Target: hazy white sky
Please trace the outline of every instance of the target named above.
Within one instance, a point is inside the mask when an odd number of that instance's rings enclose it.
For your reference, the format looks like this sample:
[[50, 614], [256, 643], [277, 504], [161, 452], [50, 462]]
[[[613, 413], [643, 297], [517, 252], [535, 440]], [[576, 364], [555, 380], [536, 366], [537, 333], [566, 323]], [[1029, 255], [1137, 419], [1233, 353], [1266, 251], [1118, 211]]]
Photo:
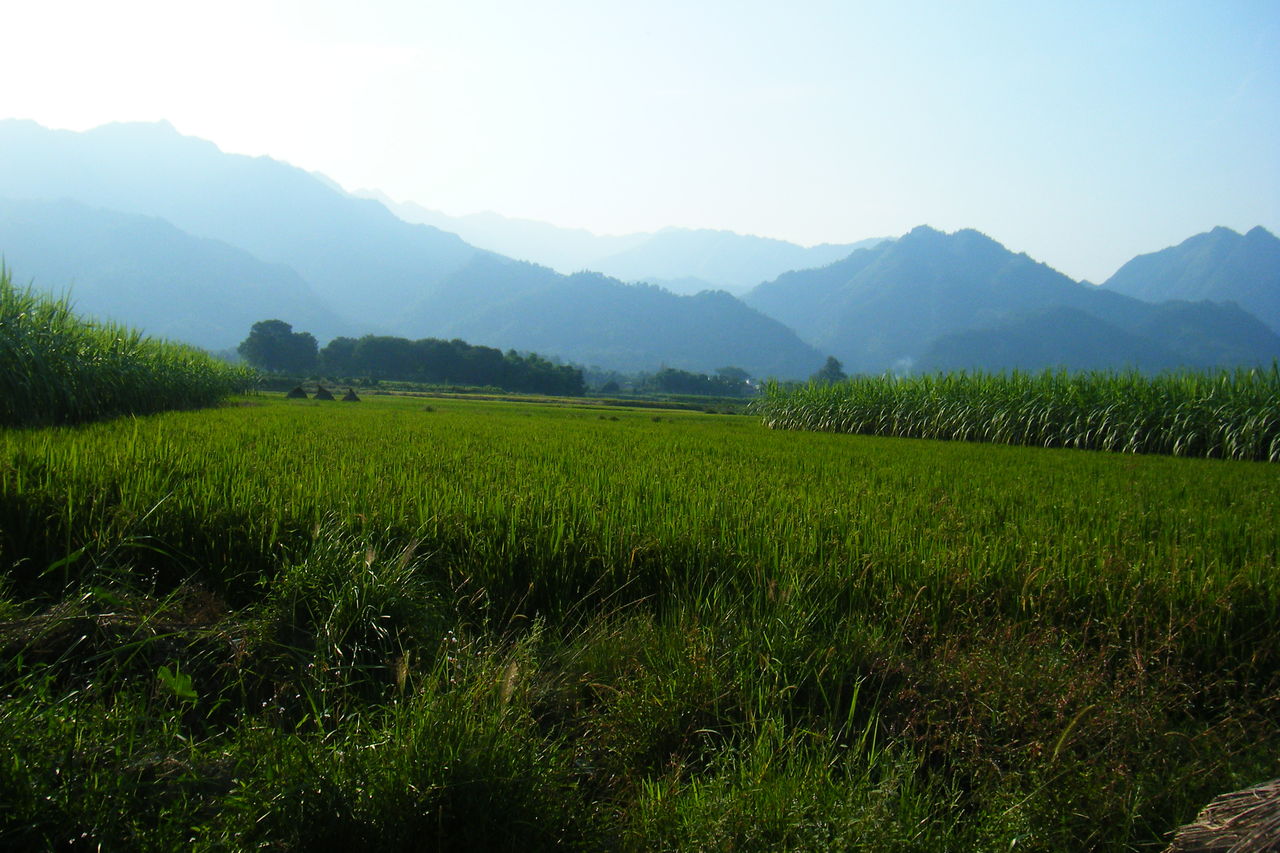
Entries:
[[369, 187], [454, 214], [488, 210], [611, 234], [673, 226], [721, 228], [810, 243], [900, 234], [921, 223], [948, 230], [972, 226], [1071, 275], [1101, 281], [1132, 255], [1162, 248], [1215, 225], [1280, 231], [1280, 2], [852, 2], [717, 0], [450, 0], [222, 0], [216, 3], [179, 0], [0, 0], [0, 114], [78, 131], [111, 121], [164, 119], [233, 153], [264, 154], [324, 173], [350, 189]]

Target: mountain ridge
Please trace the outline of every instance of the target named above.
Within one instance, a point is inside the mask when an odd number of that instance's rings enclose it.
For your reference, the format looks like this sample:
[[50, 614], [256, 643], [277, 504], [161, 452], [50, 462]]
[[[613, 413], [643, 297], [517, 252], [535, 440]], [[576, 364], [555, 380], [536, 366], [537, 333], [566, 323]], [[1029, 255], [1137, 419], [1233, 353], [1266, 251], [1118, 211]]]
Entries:
[[[878, 372], [962, 356], [981, 368], [983, 356], [1005, 351], [1014, 367], [1085, 363], [1118, 340], [1128, 342], [1112, 356], [1146, 369], [1266, 362], [1280, 354], [1280, 338], [1239, 305], [1196, 300], [1150, 303], [1118, 292], [1123, 276], [1108, 287], [1081, 283], [970, 228], [947, 234], [927, 226], [857, 249], [817, 267], [789, 271], [757, 284], [740, 300], [692, 275], [683, 279], [698, 294], [678, 295], [656, 286], [628, 284], [602, 273], [565, 273], [482, 249], [434, 226], [404, 222], [378, 201], [352, 196], [327, 179], [266, 157], [224, 154], [213, 143], [181, 135], [168, 123], [108, 125], [80, 134], [7, 119], [0, 122], [0, 198], [36, 200], [70, 199], [99, 214], [62, 209], [63, 223], [87, 217], [155, 217], [155, 221], [128, 220], [139, 241], [153, 246], [150, 262], [139, 250], [123, 261], [122, 247], [62, 235], [66, 252], [117, 288], [117, 308], [165, 310], [187, 318], [180, 334], [195, 335], [190, 317], [211, 323], [225, 302], [305, 327], [410, 337], [464, 335], [475, 344], [533, 350], [623, 372], [667, 366], [703, 371], [741, 365], [760, 375], [800, 378], [816, 370], [827, 353], [842, 359], [848, 372]], [[1242, 235], [1220, 228], [1153, 255], [1175, 282], [1253, 276], [1265, 294], [1280, 271], [1280, 242], [1260, 227]], [[684, 258], [667, 271], [700, 272], [695, 263], [731, 260], [749, 272], [767, 268], [751, 251], [806, 250], [793, 244], [725, 232], [670, 229], [645, 237], [686, 244]], [[160, 289], [168, 256], [185, 257], [186, 288], [219, 291], [192, 300], [171, 287], [144, 301], [129, 296], [128, 287], [141, 281]], [[279, 281], [273, 288], [288, 297], [282, 304], [235, 278]], [[47, 270], [80, 277], [51, 261], [46, 268], [21, 271], [52, 286]], [[613, 243], [614, 258], [641, 250], [644, 244]], [[1078, 329], [1077, 339], [1046, 331], [1056, 318], [1060, 326]], [[198, 272], [205, 265], [224, 280], [203, 283]], [[134, 270], [112, 278], [101, 270], [115, 266]], [[146, 314], [161, 329], [176, 318]], [[124, 227], [121, 218], [82, 229]], [[32, 229], [43, 214], [24, 207]], [[1056, 356], [1045, 348], [1049, 339], [1060, 339]], [[823, 248], [843, 253], [851, 244]], [[9, 242], [19, 223], [8, 222]]]
[[410, 222], [421, 222], [457, 234], [473, 245], [510, 257], [550, 267], [566, 275], [590, 269], [621, 280], [661, 284], [676, 293], [691, 295], [702, 290], [724, 290], [738, 294], [785, 271], [823, 265], [843, 257], [855, 250], [888, 238], [874, 238], [847, 244], [823, 243], [808, 247], [782, 240], [716, 229], [668, 228], [620, 235], [599, 235], [582, 228], [566, 228], [532, 220], [504, 216], [488, 212], [453, 217], [413, 202], [397, 201], [377, 190], [357, 190], [356, 196], [379, 200], [398, 216]]
[[[290, 265], [334, 308], [357, 323], [382, 328], [398, 315], [400, 306], [419, 289], [456, 270], [478, 251], [457, 237], [426, 226], [406, 224], [375, 202], [353, 200], [297, 167], [269, 158], [224, 153], [209, 141], [180, 134], [168, 123], [112, 123], [81, 133], [47, 130], [32, 122], [0, 119], [0, 144], [7, 154], [0, 162], [0, 196], [22, 199], [70, 198], [91, 206], [163, 218], [186, 233], [232, 244], [267, 262]], [[381, 285], [375, 293], [350, 286], [367, 277], [375, 277]]]
[[1109, 290], [1149, 301], [1170, 299], [1233, 301], [1260, 318], [1275, 331], [1280, 332], [1280, 239], [1260, 225], [1243, 234], [1219, 225], [1210, 231], [1192, 236], [1175, 246], [1137, 256], [1125, 264], [1101, 286]]
[[217, 240], [190, 236], [162, 218], [91, 207], [71, 200], [19, 200], [0, 198], [0, 252], [7, 267], [31, 279], [36, 288], [67, 293], [78, 311], [98, 319], [138, 327], [151, 336], [178, 339], [212, 350], [229, 348], [243, 338], [251, 324], [268, 316], [289, 316], [322, 337], [349, 334], [352, 328], [332, 311], [291, 267], [263, 262], [243, 250]]
[[[675, 294], [653, 285], [627, 284], [596, 272], [581, 272], [568, 276], [525, 262], [493, 257], [477, 259], [474, 264], [489, 267], [482, 274], [491, 282], [498, 278], [496, 267], [533, 267], [534, 273], [519, 269], [498, 296], [460, 301], [457, 290], [441, 291], [449, 307], [427, 300], [415, 310], [453, 318], [439, 330], [439, 336], [491, 341], [493, 346], [550, 353], [586, 365], [625, 372], [654, 371], [665, 366], [707, 373], [726, 366], [742, 367], [754, 376], [805, 377], [820, 367], [825, 355], [803, 342], [789, 329], [723, 291], [706, 291], [693, 295]], [[661, 347], [654, 348], [654, 339], [662, 340]]]
[[[656, 288], [633, 288], [601, 277], [579, 280], [530, 265], [505, 265], [510, 281], [493, 274], [506, 260], [431, 226], [405, 223], [376, 201], [355, 198], [302, 170], [275, 160], [223, 153], [210, 142], [180, 135], [168, 124], [115, 124], [85, 132], [49, 131], [33, 123], [0, 121], [0, 197], [39, 200], [68, 198], [88, 207], [163, 220], [187, 241], [214, 240], [248, 254], [261, 265], [286, 267], [314, 290], [318, 311], [330, 307], [352, 333], [395, 333], [414, 338], [466, 327], [474, 344], [508, 343], [529, 350], [511, 330], [554, 308], [570, 325], [559, 332], [571, 337], [576, 330], [607, 327], [615, 338], [632, 341], [625, 358], [611, 359], [609, 347], [594, 346], [606, 369], [633, 370], [668, 363], [683, 369], [715, 370], [766, 341], [772, 352], [753, 354], [755, 365], [788, 364], [789, 376], [803, 376], [820, 365], [821, 357], [791, 332], [736, 301], [689, 302]], [[683, 315], [700, 315], [723, 351], [693, 348], [673, 335], [696, 336]], [[265, 319], [276, 316], [305, 330], [297, 312], [278, 311], [259, 300], [254, 307]], [[601, 317], [563, 309], [568, 293], [601, 308]], [[595, 297], [605, 293], [632, 306], [626, 312], [604, 306]], [[537, 351], [565, 357], [551, 335]], [[440, 316], [471, 303], [472, 315]], [[688, 307], [709, 305], [721, 311], [714, 317]], [[23, 271], [56, 287], [39, 269]], [[583, 281], [599, 292], [587, 301]], [[649, 328], [639, 328], [640, 317], [648, 317]]]
[[[1179, 361], [1184, 366], [1220, 366], [1240, 361], [1264, 363], [1280, 354], [1280, 339], [1244, 310], [1234, 315], [1238, 329], [1224, 328], [1224, 310], [1212, 303], [1184, 303], [1177, 311], [1074, 280], [1023, 253], [1013, 253], [992, 238], [968, 228], [947, 234], [922, 225], [892, 243], [883, 243], [818, 270], [789, 273], [750, 291], [744, 301], [791, 326], [803, 339], [841, 358], [847, 370], [872, 373], [954, 361], [954, 352], [944, 358], [929, 347], [953, 334], [966, 333], [969, 353], [979, 353], [976, 342], [983, 339], [994, 354], [1005, 346], [980, 335], [1012, 323], [1006, 330], [1014, 334], [1020, 317], [1061, 309], [1063, 321], [1083, 329], [1080, 314], [1124, 331], [1133, 344], [1125, 354], [1125, 365], [1164, 370]], [[1004, 366], [1034, 368], [1091, 362], [1087, 354], [1063, 339], [1058, 357], [1050, 360], [1038, 346], [1025, 346], [1023, 362], [1015, 358]], [[1180, 357], [1171, 358], [1165, 348], [1176, 338]], [[965, 367], [981, 367], [980, 355], [971, 355]]]

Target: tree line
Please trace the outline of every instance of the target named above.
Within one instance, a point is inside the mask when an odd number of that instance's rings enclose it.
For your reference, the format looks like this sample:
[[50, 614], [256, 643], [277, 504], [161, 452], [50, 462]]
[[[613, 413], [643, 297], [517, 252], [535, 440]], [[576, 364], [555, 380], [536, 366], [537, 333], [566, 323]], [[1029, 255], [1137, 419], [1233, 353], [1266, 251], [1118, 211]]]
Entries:
[[534, 353], [523, 355], [486, 346], [475, 346], [458, 339], [448, 341], [431, 338], [415, 340], [390, 336], [336, 337], [321, 349], [310, 332], [294, 332], [291, 325], [277, 319], [257, 322], [237, 351], [251, 364], [261, 369], [298, 375], [319, 374], [335, 378], [354, 378], [454, 385], [492, 386], [511, 391], [577, 396], [585, 393], [585, 382], [579, 368], [554, 363]]
[[661, 393], [706, 396], [747, 396], [754, 390], [746, 383], [750, 376], [746, 371], [735, 367], [719, 368], [714, 376], [670, 368], [663, 368], [647, 380], [647, 386]]

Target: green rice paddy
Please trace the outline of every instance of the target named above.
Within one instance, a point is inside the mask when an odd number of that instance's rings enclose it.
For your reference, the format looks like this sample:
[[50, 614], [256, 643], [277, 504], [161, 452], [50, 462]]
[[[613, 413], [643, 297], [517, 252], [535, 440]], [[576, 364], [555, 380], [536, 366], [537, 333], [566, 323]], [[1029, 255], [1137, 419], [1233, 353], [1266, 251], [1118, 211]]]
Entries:
[[762, 429], [760, 418], [681, 412], [369, 396], [360, 404], [287, 401], [273, 394], [207, 410], [0, 434], [0, 557], [8, 577], [0, 610], [0, 842], [25, 847], [347, 849], [1150, 850], [1215, 794], [1278, 775], [1280, 470], [1272, 464]]

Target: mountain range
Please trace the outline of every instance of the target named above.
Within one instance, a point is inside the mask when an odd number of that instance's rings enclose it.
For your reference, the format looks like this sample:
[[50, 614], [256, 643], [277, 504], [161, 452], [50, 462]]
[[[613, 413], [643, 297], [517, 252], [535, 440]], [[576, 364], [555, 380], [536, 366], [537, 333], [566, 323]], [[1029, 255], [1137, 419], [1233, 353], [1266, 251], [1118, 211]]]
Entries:
[[225, 154], [208, 141], [180, 135], [167, 122], [110, 124], [82, 133], [48, 130], [30, 121], [0, 121], [0, 197], [23, 199], [72, 199], [93, 207], [160, 218], [192, 236], [216, 240], [239, 248], [268, 263], [287, 265], [308, 282], [327, 307], [359, 324], [384, 325], [418, 297], [422, 290], [463, 266], [480, 251], [453, 235], [425, 226], [405, 223], [377, 202], [352, 198], [304, 171], [268, 158]]
[[244, 338], [248, 328], [266, 316], [288, 316], [298, 326], [327, 337], [351, 333], [355, 330], [333, 312], [304, 279], [289, 266], [264, 262], [243, 250], [217, 240], [193, 237], [160, 218], [90, 207], [71, 200], [20, 200], [0, 198], [0, 250], [8, 267], [44, 289], [69, 295], [77, 312], [147, 330], [151, 335], [185, 341], [209, 349], [223, 349]]
[[791, 272], [753, 289], [744, 298], [748, 304], [794, 328], [805, 339], [842, 360], [849, 371], [876, 373], [887, 370], [1000, 369], [1060, 366], [1072, 368], [1131, 367], [1155, 371], [1183, 366], [1206, 367], [1266, 363], [1280, 354], [1280, 338], [1260, 320], [1233, 303], [1175, 301], [1154, 303], [1074, 280], [1024, 254], [1015, 254], [977, 230], [962, 230], [948, 235], [923, 225], [896, 240], [852, 253], [848, 258], [819, 269]]
[[1231, 301], [1255, 315], [1275, 331], [1280, 332], [1280, 239], [1259, 225], [1242, 235], [1226, 227], [1216, 227], [1209, 232], [1196, 235], [1173, 247], [1136, 257], [1121, 267], [1104, 285], [1108, 289], [1148, 301], [1169, 299]]
[[[457, 236], [426, 225], [403, 222], [377, 201], [352, 197], [329, 181], [270, 158], [225, 154], [206, 141], [180, 135], [168, 123], [111, 124], [83, 133], [49, 130], [29, 121], [0, 120], [0, 197], [19, 202], [75, 200], [80, 218], [120, 214], [163, 220], [192, 241], [214, 241], [246, 252], [265, 266], [286, 266], [311, 289], [285, 288], [270, 300], [240, 302], [260, 319], [279, 317], [324, 339], [354, 330], [412, 337], [466, 335], [471, 343], [534, 351], [608, 369], [632, 372], [669, 366], [704, 371], [735, 364], [760, 375], [804, 376], [822, 364], [822, 355], [783, 326], [735, 300], [673, 295], [660, 289], [599, 278], [609, 311], [597, 311], [602, 299], [582, 300], [582, 280], [531, 264], [514, 262], [469, 245]], [[78, 251], [78, 227], [34, 214], [20, 223], [15, 208], [0, 233], [0, 251], [14, 268], [19, 257], [28, 263], [17, 273], [52, 291], [66, 288], [87, 309], [99, 310], [101, 295], [120, 284], [102, 271], [128, 266], [149, 251], [124, 239], [101, 242], [95, 258]], [[248, 331], [230, 332], [241, 317], [183, 309], [182, 318], [162, 323], [124, 307], [133, 298], [124, 294], [106, 315], [161, 334], [179, 324], [184, 338], [215, 349], [235, 346]], [[209, 287], [199, 274], [175, 272], [158, 262], [155, 270], [137, 279], [134, 289], [151, 288], [142, 301], [178, 307], [210, 297], [189, 293]], [[559, 342], [530, 321], [543, 315], [560, 317], [566, 336]], [[690, 339], [690, 322], [708, 329], [701, 342]], [[104, 222], [93, 227], [100, 232], [114, 226]]]
[[48, 130], [30, 121], [0, 120], [0, 255], [19, 280], [71, 294], [81, 310], [214, 349], [235, 346], [257, 319], [280, 318], [320, 338], [367, 333], [452, 337], [625, 372], [671, 367], [706, 372], [732, 364], [761, 377], [804, 378], [833, 353], [850, 372], [968, 368], [1127, 367], [1155, 370], [1177, 367], [1269, 364], [1280, 352], [1280, 241], [1260, 227], [1241, 235], [1222, 227], [1128, 263], [1101, 287], [1076, 281], [973, 230], [944, 233], [922, 226], [897, 239], [811, 247], [724, 232], [680, 230], [610, 237], [490, 215], [450, 218], [423, 208], [350, 194], [324, 178], [269, 158], [226, 154], [209, 142], [180, 135], [166, 123], [109, 125], [83, 133]]
[[491, 212], [452, 217], [411, 202], [398, 202], [377, 191], [363, 190], [355, 195], [378, 200], [406, 221], [429, 225], [458, 235], [471, 244], [508, 256], [541, 264], [566, 274], [586, 270], [597, 271], [621, 280], [657, 284], [675, 293], [690, 294], [714, 288], [738, 294], [788, 271], [822, 266], [848, 256], [852, 251], [876, 245], [885, 238], [873, 238], [847, 244], [821, 244], [809, 248], [785, 241], [719, 230], [667, 228], [657, 232], [620, 235], [596, 235], [583, 229], [562, 228], [537, 221], [505, 217]]

